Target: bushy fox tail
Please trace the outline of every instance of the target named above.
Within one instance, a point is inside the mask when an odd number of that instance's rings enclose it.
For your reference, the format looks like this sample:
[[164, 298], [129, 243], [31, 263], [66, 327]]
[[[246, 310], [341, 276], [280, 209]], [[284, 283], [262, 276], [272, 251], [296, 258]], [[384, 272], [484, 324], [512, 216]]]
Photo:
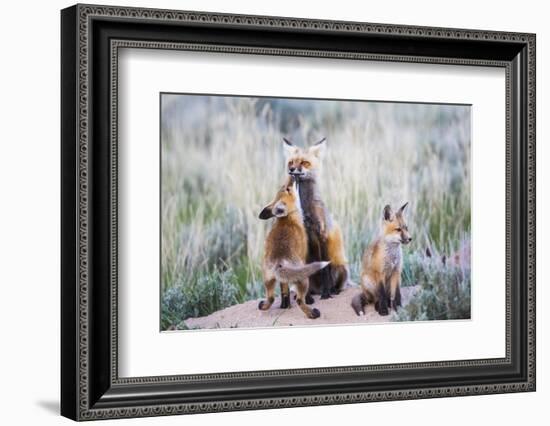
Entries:
[[282, 282], [294, 282], [306, 279], [313, 274], [326, 267], [330, 262], [328, 261], [321, 261], [317, 262], [314, 262], [304, 265], [299, 266], [295, 264], [289, 263], [285, 263], [278, 265], [275, 269], [275, 274], [277, 279]]
[[351, 305], [357, 315], [364, 315], [364, 307], [370, 303], [374, 303], [375, 299], [373, 289], [365, 289], [363, 288], [361, 292], [355, 295], [352, 299]]

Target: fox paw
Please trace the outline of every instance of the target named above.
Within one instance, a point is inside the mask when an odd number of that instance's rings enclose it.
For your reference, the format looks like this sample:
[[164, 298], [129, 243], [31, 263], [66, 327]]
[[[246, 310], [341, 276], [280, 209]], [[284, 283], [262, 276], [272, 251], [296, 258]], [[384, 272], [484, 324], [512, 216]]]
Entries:
[[258, 308], [261, 310], [265, 310], [269, 309], [269, 307], [267, 303], [265, 303], [267, 302], [263, 300], [259, 302]]
[[311, 319], [315, 319], [320, 317], [320, 312], [317, 308], [313, 308], [311, 311], [310, 317]]
[[380, 316], [386, 316], [390, 313], [389, 312], [387, 307], [384, 307], [380, 308], [378, 312]]

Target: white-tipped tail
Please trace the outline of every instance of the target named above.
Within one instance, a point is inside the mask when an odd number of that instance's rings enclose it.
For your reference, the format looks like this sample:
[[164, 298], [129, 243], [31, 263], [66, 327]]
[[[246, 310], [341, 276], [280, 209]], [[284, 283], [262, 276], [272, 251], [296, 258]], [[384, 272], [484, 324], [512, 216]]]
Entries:
[[275, 274], [278, 280], [284, 282], [293, 282], [303, 280], [307, 278], [313, 274], [326, 267], [330, 262], [328, 261], [322, 261], [318, 262], [314, 262], [304, 265], [297, 265], [292, 263], [286, 262], [279, 265], [275, 268]]

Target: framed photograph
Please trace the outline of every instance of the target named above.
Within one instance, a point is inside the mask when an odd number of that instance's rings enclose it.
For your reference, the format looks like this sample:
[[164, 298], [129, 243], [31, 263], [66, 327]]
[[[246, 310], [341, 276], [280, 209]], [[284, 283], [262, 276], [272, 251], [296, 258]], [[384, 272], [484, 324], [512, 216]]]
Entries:
[[76, 5], [61, 11], [62, 97], [62, 305], [61, 413], [74, 420], [134, 417], [528, 391], [535, 391], [535, 34], [531, 34], [86, 5]]

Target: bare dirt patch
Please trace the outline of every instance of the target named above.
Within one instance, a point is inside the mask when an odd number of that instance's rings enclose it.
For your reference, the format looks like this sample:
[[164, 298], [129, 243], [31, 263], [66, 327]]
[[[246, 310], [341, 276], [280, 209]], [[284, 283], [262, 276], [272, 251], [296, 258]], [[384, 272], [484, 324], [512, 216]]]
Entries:
[[[345, 288], [340, 294], [329, 299], [321, 300], [318, 296], [314, 296], [316, 302], [312, 305], [321, 311], [321, 316], [316, 319], [308, 319], [298, 307], [291, 294], [291, 309], [279, 309], [280, 300], [278, 296], [270, 310], [261, 312], [258, 308], [259, 300], [250, 301], [223, 309], [207, 316], [187, 319], [184, 323], [190, 329], [243, 328], [270, 327], [334, 324], [367, 323], [383, 323], [396, 319], [393, 313], [387, 316], [380, 316], [372, 305], [367, 306], [365, 315], [357, 316], [351, 306], [351, 298], [360, 291], [356, 288]], [[401, 288], [403, 306], [406, 306], [418, 290], [418, 286]]]

